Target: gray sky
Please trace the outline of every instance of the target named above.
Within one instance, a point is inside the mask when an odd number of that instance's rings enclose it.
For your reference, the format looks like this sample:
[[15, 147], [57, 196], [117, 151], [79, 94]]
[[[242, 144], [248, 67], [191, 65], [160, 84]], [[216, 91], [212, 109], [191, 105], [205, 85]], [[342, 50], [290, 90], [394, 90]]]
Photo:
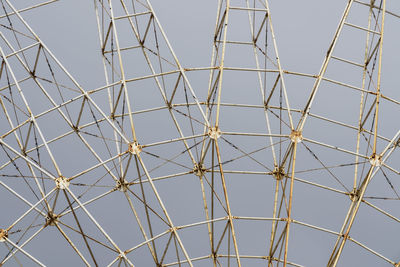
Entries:
[[[200, 178], [192, 173], [192, 159], [199, 161], [200, 155], [211, 139], [206, 135], [203, 147], [204, 121], [190, 90], [204, 103], [207, 99], [210, 70], [185, 71], [188, 81], [179, 84], [171, 113], [166, 108], [154, 79], [145, 79], [128, 83], [129, 98], [123, 92], [121, 104], [116, 108], [116, 114], [128, 113], [126, 96], [132, 105], [138, 143], [146, 146], [140, 154], [144, 164], [136, 163], [136, 156], [126, 152], [133, 139], [128, 116], [124, 115], [113, 121], [126, 139], [119, 137], [112, 125], [102, 118], [101, 110], [110, 115], [107, 90], [94, 91], [79, 115], [83, 100], [72, 101], [60, 109], [74, 122], [81, 120], [80, 125], [94, 123], [81, 129], [82, 136], [73, 133], [53, 142], [45, 149], [39, 133], [39, 128], [47, 141], [69, 132], [71, 128], [56, 110], [37, 118], [37, 144], [32, 134], [28, 139], [29, 158], [55, 177], [59, 175], [48, 151], [52, 151], [63, 177], [76, 177], [69, 186], [70, 191], [60, 189], [54, 214], [68, 213], [59, 219], [59, 226], [91, 265], [106, 266], [118, 256], [113, 241], [123, 252], [145, 241], [140, 228], [141, 223], [146, 235], [161, 236], [154, 241], [159, 261], [169, 239], [182, 245], [169, 245], [163, 264], [185, 259], [184, 247], [191, 259], [209, 255], [211, 251], [204, 205]], [[287, 94], [287, 103], [281, 77], [266, 112], [262, 108], [277, 77], [277, 62], [270, 28], [261, 35], [268, 38], [268, 68], [276, 71], [265, 74], [252, 71], [225, 70], [222, 83], [220, 125], [222, 136], [218, 139], [224, 175], [222, 180], [216, 159], [217, 149], [211, 144], [204, 157], [204, 192], [209, 213], [214, 202], [214, 218], [222, 218], [213, 224], [216, 241], [222, 238], [219, 255], [231, 254], [230, 265], [237, 266], [232, 231], [227, 219], [226, 202], [222, 184], [225, 180], [240, 255], [268, 256], [273, 218], [276, 181], [271, 173], [274, 169], [271, 141], [280, 164], [291, 145], [291, 129], [288, 108], [292, 109], [293, 128], [297, 126], [325, 57], [345, 7], [348, 1], [285, 1], [269, 1], [272, 21], [281, 65]], [[287, 260], [302, 266], [322, 266], [327, 264], [351, 203], [349, 196], [352, 189], [355, 169], [357, 164], [357, 188], [362, 188], [362, 182], [371, 167], [368, 157], [372, 155], [374, 135], [375, 94], [360, 92], [376, 91], [378, 80], [379, 54], [372, 53], [364, 85], [362, 68], [348, 63], [364, 64], [367, 31], [344, 25], [333, 54], [342, 60], [331, 59], [302, 132], [304, 140], [298, 143], [292, 209]], [[391, 150], [400, 128], [396, 118], [399, 113], [400, 96], [397, 72], [399, 59], [399, 18], [386, 13], [382, 62], [381, 97], [376, 154], [384, 152], [385, 166], [376, 167], [350, 231], [350, 239], [346, 243], [337, 266], [392, 266], [388, 261], [398, 262], [400, 250], [397, 245], [400, 211], [398, 201], [400, 155], [398, 149]], [[57, 2], [22, 14], [30, 26], [86, 92], [106, 85], [93, 1], [70, 0]], [[193, 1], [172, 0], [150, 2], [183, 68], [209, 68], [213, 51], [213, 35], [217, 11], [217, 1]], [[49, 193], [54, 187], [53, 178], [34, 167], [34, 175], [22, 158], [10, 161], [20, 149], [16, 136], [24, 138], [29, 130], [27, 124], [4, 137], [0, 165], [0, 202], [5, 210], [0, 217], [0, 229], [6, 229], [31, 207], [6, 188], [10, 187], [32, 204], [38, 202], [40, 191], [32, 176], [45, 177], [38, 180]], [[55, 226], [47, 226], [23, 248], [46, 266], [85, 266], [82, 260]], [[74, 91], [41, 81], [58, 104], [82, 95], [76, 86], [46, 51], [47, 63], [43, 53], [37, 68], [47, 80], [52, 78], [47, 62], [59, 81]], [[225, 67], [257, 69], [254, 57], [255, 52], [263, 69], [262, 38], [258, 50], [248, 45], [229, 44], [225, 53]], [[41, 204], [37, 207], [44, 213], [30, 212], [8, 232], [10, 241], [23, 243], [44, 225], [48, 208]], [[251, 42], [247, 12], [230, 10], [227, 40]], [[126, 80], [152, 74], [139, 48], [122, 54]], [[7, 77], [12, 78], [9, 72], [1, 77], [1, 98], [15, 127], [28, 118], [20, 111], [15, 111], [7, 101], [11, 98], [10, 88], [19, 107], [24, 105], [15, 85], [8, 87]], [[35, 116], [54, 106], [31, 79], [20, 83]], [[148, 246], [144, 245], [126, 255], [135, 266], [152, 266], [154, 262]], [[355, 2], [346, 22], [368, 28], [369, 9]], [[121, 47], [133, 46], [136, 41], [125, 18], [117, 26]], [[282, 164], [287, 177], [280, 182], [277, 199], [282, 199], [282, 188], [287, 180], [286, 196], [288, 200], [293, 154], [289, 153], [288, 165]], [[19, 251], [4, 266], [34, 266], [33, 261]], [[132, 183], [128, 192], [116, 190], [101, 198], [97, 197], [115, 188], [115, 177], [120, 178], [126, 171], [125, 180]], [[178, 74], [172, 74], [159, 81], [167, 97], [171, 97]], [[73, 215], [67, 201], [74, 198], [72, 191], [82, 202], [96, 200], [86, 206], [89, 215], [79, 207]], [[19, 80], [27, 75], [15, 56], [10, 56], [9, 64]], [[159, 28], [155, 27], [163, 58], [173, 62]], [[240, 257], [242, 266], [267, 266], [265, 259]], [[365, 121], [357, 153], [357, 138], [361, 97]], [[0, 134], [4, 135], [12, 129], [3, 109], [0, 113]], [[150, 171], [157, 192], [145, 181], [141, 189], [138, 171], [146, 180], [145, 169]], [[89, 240], [89, 249], [81, 235], [71, 230], [82, 227], [85, 234], [104, 244]], [[6, 259], [11, 244], [0, 242], [0, 260]], [[157, 50], [152, 25], [146, 45], [153, 51]], [[387, 10], [400, 14], [400, 3], [387, 0]], [[171, 222], [176, 226], [188, 226], [177, 231], [178, 239], [167, 233]], [[156, 73], [160, 72], [157, 55], [148, 52]], [[119, 80], [106, 62], [105, 68], [110, 82]], [[193, 261], [193, 266], [212, 266], [212, 259]], [[35, 54], [29, 50], [26, 54], [28, 65], [33, 66]], [[209, 119], [211, 126], [215, 125], [217, 113], [214, 105]], [[176, 70], [176, 66], [162, 61], [163, 71]], [[187, 142], [156, 143], [179, 138], [190, 137]], [[215, 172], [214, 200], [211, 195], [212, 168]], [[370, 35], [368, 45], [374, 47], [380, 38]], [[1, 31], [17, 46], [10, 31], [3, 27]], [[260, 93], [259, 78], [266, 87], [264, 100]], [[277, 228], [277, 240], [284, 228], [285, 222], [280, 222]], [[25, 33], [27, 29], [13, 19], [13, 25]], [[220, 266], [228, 266], [228, 258], [219, 257]], [[139, 19], [138, 23], [142, 35], [147, 24]], [[11, 53], [2, 39], [0, 44], [5, 54]], [[245, 6], [245, 1], [231, 1], [232, 6]], [[373, 31], [379, 31], [382, 16], [375, 10], [379, 27]], [[115, 72], [121, 72], [115, 52]], [[283, 203], [280, 218], [288, 218]], [[20, 37], [22, 46], [33, 41]], [[109, 92], [117, 94], [120, 88], [118, 84]], [[143, 193], [151, 212], [143, 205]], [[164, 106], [164, 110], [141, 111]], [[9, 25], [7, 19], [1, 18], [1, 25]], [[168, 213], [163, 212], [157, 193]], [[54, 201], [56, 193], [51, 193], [49, 203]], [[90, 215], [103, 227], [97, 228]], [[122, 14], [115, 0], [115, 12]], [[17, 2], [16, 6], [21, 9], [27, 5]], [[113, 157], [117, 159], [96, 165]], [[191, 106], [186, 108], [186, 95]]]

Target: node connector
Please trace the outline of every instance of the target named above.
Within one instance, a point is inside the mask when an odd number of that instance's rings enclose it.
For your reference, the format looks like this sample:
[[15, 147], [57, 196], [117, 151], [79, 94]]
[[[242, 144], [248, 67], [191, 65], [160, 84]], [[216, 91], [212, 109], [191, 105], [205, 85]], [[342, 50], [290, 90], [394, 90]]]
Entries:
[[9, 237], [8, 236], [8, 232], [6, 230], [2, 229], [0, 229], [0, 242], [5, 242], [5, 238]]
[[354, 189], [349, 193], [349, 197], [352, 202], [354, 202], [358, 201], [359, 197], [359, 190]]
[[374, 153], [374, 155], [373, 153], [369, 159], [370, 164], [373, 166], [378, 167], [382, 166], [382, 158], [381, 156]]
[[118, 255], [118, 259], [119, 257], [121, 259], [126, 257], [126, 254], [123, 252], [122, 252]]
[[142, 147], [143, 146], [139, 145], [136, 141], [131, 143], [128, 146], [128, 151], [132, 154], [137, 155], [142, 151]]
[[47, 215], [45, 219], [46, 219], [46, 226], [55, 226], [57, 221], [58, 221], [59, 216], [54, 213], [50, 211]]
[[205, 169], [203, 164], [196, 163], [194, 166], [193, 171], [193, 173], [197, 176], [201, 177], [204, 173], [206, 169]]
[[275, 166], [274, 168], [273, 175], [276, 180], [280, 180], [285, 177], [285, 175], [284, 168], [282, 167]]
[[119, 191], [124, 192], [126, 192], [128, 187], [128, 183], [124, 182], [121, 182], [119, 179], [116, 183], [116, 187]]
[[290, 135], [290, 138], [293, 143], [300, 143], [303, 139], [302, 133], [301, 131], [297, 131], [293, 130]]
[[56, 177], [55, 184], [56, 182], [56, 186], [59, 190], [60, 189], [64, 190], [69, 187], [70, 183], [67, 178], [63, 177], [65, 176], [61, 176], [57, 178]]
[[210, 138], [215, 140], [218, 139], [221, 135], [222, 134], [221, 131], [218, 126], [214, 126], [216, 127], [210, 127], [208, 131], [208, 135]]

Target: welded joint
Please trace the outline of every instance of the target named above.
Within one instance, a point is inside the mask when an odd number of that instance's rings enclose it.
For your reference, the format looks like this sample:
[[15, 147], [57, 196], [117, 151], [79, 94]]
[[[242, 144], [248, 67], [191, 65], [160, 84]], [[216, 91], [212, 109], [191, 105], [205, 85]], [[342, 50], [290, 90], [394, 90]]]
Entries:
[[0, 242], [5, 242], [6, 238], [8, 237], [8, 233], [7, 230], [3, 229], [0, 229]]
[[174, 226], [170, 228], [169, 231], [170, 232], [172, 233], [177, 231], [178, 229], [179, 231], [179, 228], [175, 226]]
[[167, 106], [169, 110], [172, 110], [173, 106], [174, 105], [170, 102], [172, 101], [166, 101]]
[[291, 218], [280, 218], [279, 220], [281, 221], [293, 223], [291, 222], [295, 221]]
[[348, 233], [344, 233], [346, 234], [342, 234], [341, 237], [345, 240], [351, 239], [350, 238], [350, 237]]
[[400, 138], [396, 141], [395, 146], [396, 146], [400, 147]]
[[118, 256], [119, 259], [122, 259], [126, 257], [126, 252], [121, 252]]

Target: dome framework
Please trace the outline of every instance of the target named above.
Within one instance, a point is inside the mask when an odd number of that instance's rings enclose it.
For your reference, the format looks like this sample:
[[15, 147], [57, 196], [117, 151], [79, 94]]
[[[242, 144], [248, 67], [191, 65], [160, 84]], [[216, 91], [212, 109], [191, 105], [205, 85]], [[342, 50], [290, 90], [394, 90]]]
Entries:
[[5, 266], [13, 265], [161, 266], [346, 266], [361, 262], [400, 267], [395, 233], [399, 226], [398, 190], [400, 129], [395, 120], [400, 101], [395, 72], [388, 63], [396, 51], [390, 51], [399, 18], [391, 1], [347, 1], [319, 71], [311, 74], [286, 69], [279, 55], [279, 42], [272, 23], [274, 16], [267, 1], [219, 0], [213, 33], [210, 65], [206, 67], [186, 67], [181, 64], [149, 0], [117, 1], [94, 0], [98, 38], [98, 54], [102, 61], [104, 85], [90, 89], [84, 88], [46, 45], [24, 18], [23, 14], [59, 4], [57, 0], [44, 2], [28, 7], [17, 7], [11, 0], [2, 0], [0, 53], [2, 60], [0, 71], [0, 155], [0, 200], [5, 203], [0, 222], [0, 263]]

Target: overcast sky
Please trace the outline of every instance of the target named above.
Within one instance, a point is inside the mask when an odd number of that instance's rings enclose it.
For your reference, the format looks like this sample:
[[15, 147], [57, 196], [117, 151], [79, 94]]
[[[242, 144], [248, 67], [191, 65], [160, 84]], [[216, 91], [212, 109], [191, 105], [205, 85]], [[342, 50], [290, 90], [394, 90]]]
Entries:
[[[315, 116], [311, 116], [303, 131], [304, 141], [299, 146], [294, 194], [293, 219], [334, 232], [339, 232], [351, 203], [349, 196], [353, 183], [357, 132], [361, 93], [353, 88], [362, 88], [362, 69], [335, 61], [329, 66], [325, 77], [351, 85], [346, 87], [323, 81], [311, 111]], [[281, 1], [269, 1], [272, 21], [282, 70], [307, 74], [303, 76], [284, 74], [288, 97], [293, 109], [303, 110], [348, 0], [303, 1], [285, 0]], [[96, 89], [106, 84], [93, 1], [63, 0], [22, 14], [41, 39], [85, 90]], [[383, 257], [395, 262], [400, 260], [398, 217], [400, 213], [398, 198], [400, 155], [395, 149], [382, 171], [378, 170], [366, 192], [366, 200], [379, 208], [373, 208], [362, 202], [350, 235], [356, 242], [347, 241], [338, 266], [392, 266]], [[151, 1], [155, 12], [183, 68], [210, 67], [217, 5], [215, 0], [191, 1], [175, 0], [163, 1]], [[224, 75], [222, 103], [254, 105], [250, 108], [224, 107], [221, 112], [221, 131], [229, 133], [268, 133], [256, 76], [240, 71]], [[399, 19], [389, 14], [386, 19], [382, 63], [382, 94], [390, 98], [381, 100], [379, 124], [378, 154], [385, 149], [400, 128], [398, 121], [400, 95], [398, 77], [398, 64], [400, 57]], [[233, 174], [228, 172], [225, 176], [233, 216], [272, 218], [275, 182], [272, 175], [246, 174]], [[203, 201], [198, 177], [190, 173], [171, 179], [157, 181], [156, 185], [174, 224], [180, 226], [205, 221]], [[143, 238], [123, 193], [117, 191], [86, 207], [124, 251], [142, 242]], [[270, 146], [252, 157], [245, 154], [270, 145], [270, 139], [266, 137], [223, 134], [221, 139], [222, 161], [234, 160], [223, 167], [229, 171], [252, 171], [266, 172], [274, 168]], [[299, 224], [291, 224], [288, 261], [304, 266], [323, 266], [327, 264], [336, 240], [336, 235]], [[82, 261], [54, 226], [49, 226], [25, 248], [47, 266], [83, 266]], [[271, 221], [235, 220], [240, 255], [268, 255]], [[169, 114], [166, 110], [135, 116], [140, 143], [145, 145], [180, 137]], [[96, 160], [77, 137], [68, 137], [51, 147], [64, 172], [71, 176], [96, 164]], [[363, 64], [366, 33], [348, 29], [344, 28], [334, 55]], [[210, 248], [206, 224], [179, 232], [189, 256], [194, 258], [209, 255]], [[6, 228], [29, 208], [3, 185], [0, 189], [0, 202], [7, 213], [0, 213], [0, 228]], [[129, 88], [136, 110], [159, 107], [162, 103], [158, 92], [147, 83], [136, 83]], [[183, 150], [185, 146], [174, 144], [150, 148], [143, 157], [149, 170], [164, 162], [160, 157], [171, 158]], [[36, 199], [23, 180], [11, 180], [5, 176], [17, 173], [13, 164], [0, 170], [0, 179], [34, 204]], [[187, 73], [189, 81], [200, 101], [206, 101], [209, 78], [209, 71]], [[187, 154], [180, 158], [151, 173], [153, 178], [183, 172], [193, 167]], [[70, 130], [65, 125], [59, 126], [55, 115], [39, 119], [45, 138], [51, 139]], [[370, 165], [367, 157], [371, 156], [371, 134], [362, 135], [358, 182], [364, 178]], [[226, 53], [227, 67], [254, 67], [254, 59], [234, 48]], [[355, 4], [347, 21], [364, 27], [368, 26], [368, 8]], [[129, 259], [137, 266], [151, 266], [153, 262], [147, 246], [130, 253]], [[77, 213], [86, 231], [103, 242], [108, 242], [82, 210]], [[102, 247], [92, 244], [99, 266], [107, 266], [116, 256]], [[133, 54], [125, 58], [127, 72], [139, 73], [148, 67]], [[239, 36], [249, 28], [232, 14], [228, 36]], [[108, 176], [109, 180], [82, 199], [86, 201], [105, 192], [116, 183]], [[105, 174], [103, 170], [96, 169], [76, 182], [89, 185]], [[282, 146], [276, 147], [280, 159], [289, 145], [290, 128], [284, 125]], [[94, 139], [91, 144], [103, 159], [110, 157], [103, 143]], [[176, 114], [185, 134], [190, 133], [190, 120], [178, 114], [187, 111], [182, 108]], [[90, 255], [81, 236], [71, 233], [71, 237], [89, 260]], [[36, 214], [30, 214], [18, 229], [24, 230], [29, 223], [43, 224], [45, 218], [35, 219]], [[266, 266], [266, 260], [242, 258], [242, 266]], [[102, 108], [107, 108], [107, 94], [103, 91], [92, 96]], [[372, 80], [366, 90], [376, 91], [378, 60], [375, 67], [371, 73]], [[161, 211], [147, 182], [148, 200], [156, 211]], [[279, 120], [270, 112], [272, 133], [279, 134]], [[6, 133], [10, 128], [2, 110], [0, 134]], [[388, 10], [400, 14], [400, 4], [388, 0]], [[154, 236], [168, 229], [161, 222], [154, 223]], [[162, 251], [168, 240], [167, 235], [157, 240], [158, 254]], [[129, 182], [137, 178], [136, 167], [132, 164], [127, 175]], [[40, 109], [42, 98], [31, 96], [28, 102]], [[226, 220], [216, 224], [216, 235], [222, 236]], [[374, 96], [370, 96], [364, 103], [375, 113]], [[15, 156], [9, 149], [1, 152], [1, 165], [8, 162], [7, 152]], [[140, 201], [134, 200], [141, 217], [145, 221], [144, 208]], [[84, 119], [91, 121], [101, 113], [89, 110]], [[0, 260], [8, 254], [8, 248], [0, 242]], [[212, 266], [211, 260], [195, 261], [193, 266]], [[32, 261], [18, 253], [24, 266], [33, 266]], [[120, 30], [121, 40], [128, 42], [131, 33]], [[374, 119], [367, 118], [364, 128], [372, 131]], [[45, 169], [53, 170], [49, 159], [44, 156], [43, 163]], [[112, 129], [102, 123], [106, 135], [113, 139]], [[195, 134], [203, 134], [203, 125], [195, 123]], [[24, 161], [15, 161], [21, 170], [29, 172]], [[86, 189], [72, 184], [71, 188], [78, 195]], [[70, 213], [64, 223], [77, 227]], [[190, 109], [196, 119], [202, 118], [195, 106]], [[210, 152], [205, 161], [206, 168], [212, 168]], [[173, 251], [166, 256], [170, 263], [176, 261]], [[216, 217], [226, 216], [220, 206], [216, 211]], [[4, 266], [17, 266], [17, 261], [10, 259]], [[233, 6], [245, 6], [241, 1], [231, 1]], [[216, 186], [217, 194], [223, 198], [222, 187]], [[375, 255], [361, 246], [365, 246], [383, 255]], [[21, 236], [18, 231], [14, 238], [11, 234], [9, 239], [15, 241]], [[295, 127], [300, 117], [299, 113], [294, 113]], [[69, 207], [64, 197], [59, 206]], [[279, 96], [273, 96], [274, 104], [279, 105]], [[227, 254], [226, 243], [219, 253]], [[137, 184], [132, 187], [138, 195], [140, 191]], [[227, 266], [227, 259], [221, 259], [221, 266]], [[6, 86], [7, 82], [3, 75], [1, 86]], [[15, 6], [24, 7], [25, 3], [17, 2]], [[10, 145], [18, 148], [14, 138]], [[5, 89], [0, 97], [8, 97]], [[30, 95], [28, 83], [25, 94]], [[8, 25], [4, 17], [0, 23]], [[317, 116], [330, 119], [320, 121]], [[210, 202], [209, 186], [206, 193]], [[79, 109], [80, 103], [70, 109]], [[392, 217], [382, 214], [380, 208]], [[232, 258], [230, 264], [235, 265], [236, 261]], [[269, 49], [273, 48], [270, 38]]]

